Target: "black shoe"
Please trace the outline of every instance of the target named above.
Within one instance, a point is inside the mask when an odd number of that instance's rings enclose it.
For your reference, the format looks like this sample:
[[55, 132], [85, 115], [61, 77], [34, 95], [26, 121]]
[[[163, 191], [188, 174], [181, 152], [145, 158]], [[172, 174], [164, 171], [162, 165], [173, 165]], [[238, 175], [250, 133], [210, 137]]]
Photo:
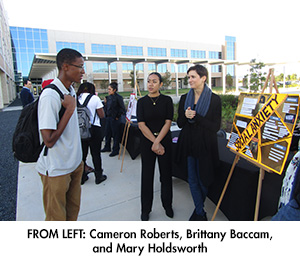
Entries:
[[144, 221], [148, 221], [149, 219], [149, 213], [142, 213], [141, 216], [141, 220]]
[[196, 221], [196, 215], [197, 217], [196, 211], [195, 209], [189, 219], [189, 221]]
[[174, 217], [174, 213], [172, 208], [169, 208], [165, 209], [165, 212], [168, 217], [173, 218]]
[[109, 157], [113, 157], [119, 154], [119, 152], [111, 152], [109, 155]]
[[103, 152], [110, 152], [112, 150], [108, 148], [104, 148], [100, 151]]
[[193, 213], [190, 218], [189, 221], [208, 221], [207, 218], [206, 213], [203, 215], [198, 215], [196, 212], [196, 210], [194, 210]]
[[89, 173], [85, 172], [84, 172], [81, 179], [81, 185], [83, 185], [89, 178], [87, 174]]
[[194, 221], [208, 221], [206, 214], [206, 213], [203, 215], [196, 215], [196, 220]]
[[102, 175], [100, 176], [96, 176], [95, 178], [95, 182], [96, 184], [100, 184], [101, 183], [107, 179], [107, 176], [106, 175]]

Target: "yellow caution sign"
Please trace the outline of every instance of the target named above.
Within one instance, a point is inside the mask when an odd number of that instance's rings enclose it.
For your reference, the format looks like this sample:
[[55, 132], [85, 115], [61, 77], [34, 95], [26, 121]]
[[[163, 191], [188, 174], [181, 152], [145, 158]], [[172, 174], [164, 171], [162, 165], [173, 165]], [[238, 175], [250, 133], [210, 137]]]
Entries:
[[241, 93], [239, 97], [239, 101], [236, 113], [233, 122], [231, 134], [227, 146], [237, 153], [237, 154], [258, 166], [271, 171], [281, 174], [288, 156], [294, 129], [298, 118], [299, 106], [299, 94], [268, 94], [246, 93]]
[[252, 139], [260, 129], [263, 125], [270, 117], [273, 113], [285, 100], [287, 96], [286, 94], [273, 94], [262, 108], [253, 119], [246, 128], [241, 135], [235, 142], [235, 146], [237, 151], [240, 151], [244, 149], [244, 148]]

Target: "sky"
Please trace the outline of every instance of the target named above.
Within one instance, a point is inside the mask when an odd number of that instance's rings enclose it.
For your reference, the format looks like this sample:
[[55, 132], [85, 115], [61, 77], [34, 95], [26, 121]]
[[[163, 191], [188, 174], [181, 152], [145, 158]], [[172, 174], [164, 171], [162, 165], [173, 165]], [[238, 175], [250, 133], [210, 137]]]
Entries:
[[[49, 1], [35, 0], [2, 0], [8, 17], [10, 26], [19, 26], [59, 30], [139, 37], [143, 37], [155, 39], [160, 39], [217, 44], [225, 44], [225, 35], [237, 37], [237, 61], [248, 62], [254, 58], [258, 61], [266, 62], [293, 62], [300, 61], [299, 9], [300, 1], [292, 0], [279, 1], [275, 0], [254, 0], [250, 1], [238, 0], [211, 0], [207, 1], [193, 0], [186, 1], [160, 0], [143, 1], [139, 0], [71, 0], [53, 0]], [[293, 67], [299, 64], [289, 64]], [[300, 70], [295, 72], [300, 76]]]

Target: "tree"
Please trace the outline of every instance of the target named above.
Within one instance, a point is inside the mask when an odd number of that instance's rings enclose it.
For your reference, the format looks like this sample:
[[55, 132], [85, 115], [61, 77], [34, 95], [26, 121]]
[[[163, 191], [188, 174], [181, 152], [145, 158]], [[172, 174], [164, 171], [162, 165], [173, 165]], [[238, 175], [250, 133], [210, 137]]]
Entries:
[[233, 85], [233, 80], [232, 76], [228, 73], [226, 76], [226, 83], [227, 87], [232, 87]]
[[188, 76], [185, 76], [184, 81], [184, 85], [187, 86], [188, 84]]
[[164, 75], [165, 76], [162, 76], [163, 85], [163, 89], [167, 89], [171, 84], [172, 80], [171, 77], [171, 73], [167, 70]]
[[[265, 65], [263, 62], [256, 62], [256, 59], [253, 59], [249, 62], [251, 63], [250, 67], [250, 90], [256, 92], [260, 89], [259, 88], [266, 79], [265, 77], [266, 73], [267, 72], [263, 72], [262, 70]], [[248, 78], [248, 75], [245, 75], [244, 78]], [[247, 87], [249, 88], [248, 85]]]
[[[130, 80], [130, 85], [133, 89], [135, 87], [134, 76], [134, 70], [131, 70], [130, 72], [130, 76], [131, 82]], [[138, 78], [138, 69], [136, 72], [136, 81]]]
[[295, 73], [291, 75], [291, 80], [297, 80], [297, 74]]
[[105, 90], [107, 89], [109, 84], [108, 80], [101, 80], [100, 83], [100, 89]]
[[275, 78], [276, 81], [283, 81], [284, 77], [284, 74], [282, 73], [277, 76]]

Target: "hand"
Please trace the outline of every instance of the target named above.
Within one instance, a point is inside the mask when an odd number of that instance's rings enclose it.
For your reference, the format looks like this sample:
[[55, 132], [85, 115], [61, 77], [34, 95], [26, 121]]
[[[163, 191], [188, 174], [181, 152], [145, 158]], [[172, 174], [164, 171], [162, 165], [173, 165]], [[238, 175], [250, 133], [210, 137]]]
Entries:
[[152, 146], [151, 150], [157, 154], [158, 155], [163, 155], [165, 152], [165, 150], [163, 146], [159, 143], [158, 144], [154, 142]]
[[76, 101], [74, 97], [70, 95], [66, 95], [65, 93], [64, 98], [64, 100], [62, 100], [62, 106], [67, 110], [71, 112], [75, 112], [74, 111], [76, 107]]
[[191, 111], [191, 107], [188, 107], [185, 112], [185, 114], [186, 118], [191, 119], [193, 119], [195, 117], [196, 113], [196, 111], [192, 110]]

